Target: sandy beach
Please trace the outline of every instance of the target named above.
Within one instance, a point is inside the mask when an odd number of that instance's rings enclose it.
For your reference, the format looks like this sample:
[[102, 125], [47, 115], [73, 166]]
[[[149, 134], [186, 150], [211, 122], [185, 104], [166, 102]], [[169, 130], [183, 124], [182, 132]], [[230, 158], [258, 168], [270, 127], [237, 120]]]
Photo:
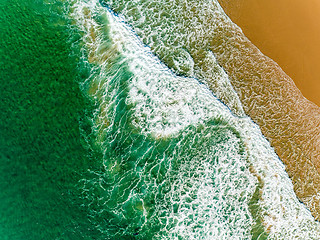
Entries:
[[315, 0], [304, 1], [294, 0], [281, 0], [283, 1], [269, 0], [260, 1], [252, 0], [219, 0], [222, 7], [233, 22], [240, 26], [246, 36], [266, 55], [278, 63], [283, 70], [291, 77], [304, 96], [315, 103], [320, 106], [320, 43], [320, 2]]

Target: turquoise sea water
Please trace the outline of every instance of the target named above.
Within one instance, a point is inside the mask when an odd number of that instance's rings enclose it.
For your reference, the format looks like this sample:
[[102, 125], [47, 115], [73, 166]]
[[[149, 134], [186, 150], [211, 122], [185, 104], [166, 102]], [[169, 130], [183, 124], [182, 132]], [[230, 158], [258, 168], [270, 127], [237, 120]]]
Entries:
[[[184, 37], [172, 41], [168, 33], [181, 28], [178, 24], [180, 16], [168, 15], [165, 22], [173, 28], [166, 30], [167, 24], [158, 24], [160, 19], [152, 21], [151, 13], [157, 12], [164, 17], [170, 8], [184, 10], [182, 1], [163, 9], [159, 1], [39, 1], [20, 1], [8, 0], [1, 3], [1, 75], [0, 180], [0, 239], [221, 239], [317, 239], [320, 229], [308, 210], [298, 201], [293, 191], [291, 182], [282, 164], [255, 124], [244, 114], [236, 93], [232, 88], [227, 76], [210, 51], [200, 54], [196, 46], [186, 46]], [[190, 54], [190, 48], [205, 58], [212, 70], [209, 75], [216, 79], [217, 91], [214, 95], [208, 88], [204, 80], [209, 72], [202, 72]], [[190, 5], [203, 3], [190, 0]], [[224, 105], [219, 98], [229, 106]]]
[[0, 239], [16, 240], [55, 239], [92, 239], [96, 231], [89, 226], [86, 214], [79, 207], [79, 194], [76, 187], [82, 173], [87, 170], [90, 159], [90, 154], [82, 142], [79, 125], [79, 121], [84, 118], [90, 107], [89, 101], [84, 98], [79, 88], [78, 81], [86, 77], [84, 72], [78, 72], [76, 56], [70, 56], [71, 41], [69, 41], [68, 20], [63, 16], [63, 4], [58, 2], [46, 3], [42, 1], [9, 1], [1, 1], [0, 13], [1, 51], [0, 69], [1, 79], [0, 96], [1, 116], [0, 125], [0, 190]]

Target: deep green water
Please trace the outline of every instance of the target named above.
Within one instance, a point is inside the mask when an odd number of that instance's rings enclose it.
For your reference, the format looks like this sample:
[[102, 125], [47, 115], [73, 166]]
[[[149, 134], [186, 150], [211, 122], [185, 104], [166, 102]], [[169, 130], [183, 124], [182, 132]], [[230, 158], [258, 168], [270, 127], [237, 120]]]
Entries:
[[81, 93], [78, 83], [82, 78], [86, 78], [86, 73], [77, 71], [77, 56], [71, 56], [71, 44], [67, 26], [68, 22], [61, 16], [63, 4], [54, 1], [50, 4], [39, 1], [28, 0], [24, 1], [9, 0], [0, 2], [0, 77], [1, 81], [0, 94], [0, 205], [0, 239], [7, 240], [66, 239], [95, 239], [95, 230], [89, 227], [87, 214], [80, 209], [79, 196], [76, 186], [83, 172], [87, 170], [90, 162], [90, 152], [86, 150], [81, 137], [79, 121], [84, 118], [91, 105]]

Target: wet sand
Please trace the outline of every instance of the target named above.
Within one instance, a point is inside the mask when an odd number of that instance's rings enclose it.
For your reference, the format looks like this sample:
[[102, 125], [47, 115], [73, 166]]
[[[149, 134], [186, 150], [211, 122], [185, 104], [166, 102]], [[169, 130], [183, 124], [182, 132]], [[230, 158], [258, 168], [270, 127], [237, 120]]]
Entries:
[[280, 66], [294, 81], [305, 97], [320, 106], [320, 10], [320, 2], [317, 0], [301, 1], [297, 0], [284, 0], [280, 1], [274, 0], [266, 0], [262, 1], [252, 0], [219, 0], [219, 2], [233, 22], [240, 26], [246, 36], [266, 55], [277, 62]]
[[315, 218], [320, 221], [320, 108], [316, 105], [308, 100], [303, 96], [290, 77], [282, 70], [278, 64], [268, 57], [263, 54], [242, 32], [240, 28], [222, 16], [218, 16], [220, 23], [215, 25], [210, 46], [210, 50], [214, 53], [219, 63], [229, 75], [232, 85], [238, 93], [245, 111], [260, 127], [262, 132], [270, 142], [278, 155], [285, 165], [288, 173], [293, 183], [295, 192], [301, 201], [308, 207]]

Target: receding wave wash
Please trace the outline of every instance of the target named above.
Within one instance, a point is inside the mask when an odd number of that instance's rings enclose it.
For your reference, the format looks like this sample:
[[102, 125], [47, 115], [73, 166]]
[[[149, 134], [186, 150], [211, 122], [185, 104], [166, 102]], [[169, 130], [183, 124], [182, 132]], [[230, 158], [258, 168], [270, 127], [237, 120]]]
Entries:
[[[205, 70], [197, 67], [187, 50], [180, 50], [185, 54], [181, 58], [163, 44], [164, 54], [173, 53], [173, 70], [164, 65], [140, 39], [131, 27], [126, 24], [122, 15], [115, 15], [113, 11], [94, 1], [78, 1], [74, 6], [71, 14], [82, 34], [84, 58], [92, 68], [91, 75], [82, 85], [83, 92], [95, 101], [97, 107], [92, 120], [93, 133], [90, 137], [92, 146], [102, 152], [101, 167], [99, 171], [93, 171], [91, 176], [81, 180], [83, 192], [84, 205], [90, 213], [91, 220], [107, 239], [316, 239], [320, 232], [319, 224], [304, 205], [299, 201], [294, 192], [292, 183], [282, 163], [255, 123], [242, 112], [242, 106], [230, 84], [228, 77], [217, 63], [212, 52], [208, 51], [206, 56], [214, 68]], [[230, 104], [235, 104], [235, 108], [230, 109], [217, 98], [203, 81], [196, 78], [195, 71], [199, 74], [209, 74], [214, 77], [221, 93], [225, 90], [231, 94]], [[130, 6], [130, 2], [126, 1], [128, 10], [138, 14], [137, 9]], [[140, 25], [151, 29], [152, 25], [141, 20]], [[149, 1], [140, 6], [144, 9], [153, 3]], [[159, 16], [166, 13], [157, 8]], [[172, 29], [176, 26], [171, 22]], [[165, 29], [166, 25], [158, 27]]]
[[[316, 219], [320, 220], [320, 108], [303, 97], [292, 81], [275, 62], [262, 54], [243, 34], [240, 28], [235, 25], [225, 14], [217, 1], [197, 0], [181, 1], [167, 0], [163, 1], [157, 0], [146, 1], [142, 0], [135, 1], [121, 0], [117, 1], [109, 0], [101, 0], [102, 4], [111, 9], [121, 16], [123, 20], [132, 25], [135, 31], [140, 37], [164, 63], [180, 75], [194, 77], [207, 84], [217, 97], [230, 107], [235, 114], [243, 116], [242, 109], [257, 123], [286, 166], [286, 169], [294, 184], [294, 189], [300, 200], [304, 202], [312, 212]], [[229, 76], [229, 80], [220, 76], [217, 63], [221, 65]]]

